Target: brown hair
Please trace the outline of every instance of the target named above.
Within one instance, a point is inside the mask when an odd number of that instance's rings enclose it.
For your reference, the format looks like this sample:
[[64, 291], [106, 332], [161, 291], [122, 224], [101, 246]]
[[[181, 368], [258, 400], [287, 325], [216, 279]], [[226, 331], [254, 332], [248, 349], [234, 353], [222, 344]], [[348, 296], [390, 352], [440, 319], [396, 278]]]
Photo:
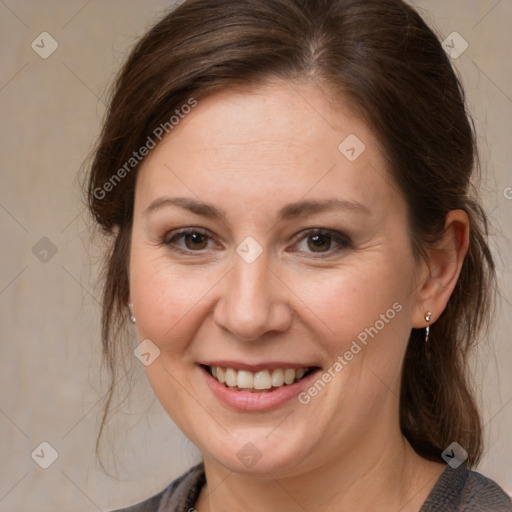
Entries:
[[[417, 258], [442, 234], [446, 214], [452, 209], [464, 209], [470, 217], [470, 247], [459, 279], [446, 309], [431, 329], [428, 350], [422, 330], [412, 330], [404, 362], [400, 402], [400, 426], [413, 448], [425, 458], [438, 461], [442, 451], [455, 440], [469, 452], [469, 466], [477, 464], [482, 452], [482, 431], [481, 422], [469, 381], [468, 356], [492, 311], [495, 273], [493, 260], [487, 243], [487, 221], [470, 178], [479, 169], [474, 129], [466, 111], [463, 89], [437, 37], [415, 10], [400, 0], [187, 0], [155, 25], [135, 46], [117, 78], [103, 130], [96, 148], [88, 183], [88, 203], [94, 219], [113, 242], [105, 262], [102, 321], [103, 352], [112, 377], [99, 439], [113, 393], [124, 324], [126, 320], [129, 289], [128, 264], [137, 165], [125, 167], [135, 151], [145, 145], [152, 133], [192, 98], [200, 98], [219, 89], [242, 84], [260, 84], [272, 78], [288, 80], [310, 79], [327, 85], [334, 98], [349, 98], [380, 142], [391, 173], [408, 203], [410, 236]], [[125, 165], [122, 178], [113, 183], [112, 176]]]

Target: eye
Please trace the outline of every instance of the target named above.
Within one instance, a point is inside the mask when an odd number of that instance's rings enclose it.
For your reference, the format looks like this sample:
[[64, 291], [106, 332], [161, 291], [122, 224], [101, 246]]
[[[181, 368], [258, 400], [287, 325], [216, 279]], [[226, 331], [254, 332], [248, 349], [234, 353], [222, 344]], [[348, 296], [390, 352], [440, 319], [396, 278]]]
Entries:
[[[338, 232], [324, 229], [312, 229], [307, 231], [295, 247], [304, 247], [304, 242], [307, 249], [305, 252], [330, 255], [351, 246], [350, 240], [344, 235]], [[296, 249], [292, 249], [294, 252]]]
[[181, 252], [199, 252], [208, 249], [208, 242], [214, 240], [204, 231], [197, 228], [190, 228], [188, 229], [182, 230], [176, 233], [172, 236], [165, 239], [164, 242], [171, 250], [175, 250]]
[[[292, 252], [298, 251], [328, 256], [340, 251], [351, 246], [350, 240], [344, 235], [336, 231], [321, 229], [310, 229], [305, 232], [299, 242], [287, 251]], [[173, 251], [184, 253], [201, 253], [213, 247], [209, 243], [214, 243], [214, 239], [205, 230], [198, 228], [187, 228], [174, 233], [170, 233], [162, 242]]]

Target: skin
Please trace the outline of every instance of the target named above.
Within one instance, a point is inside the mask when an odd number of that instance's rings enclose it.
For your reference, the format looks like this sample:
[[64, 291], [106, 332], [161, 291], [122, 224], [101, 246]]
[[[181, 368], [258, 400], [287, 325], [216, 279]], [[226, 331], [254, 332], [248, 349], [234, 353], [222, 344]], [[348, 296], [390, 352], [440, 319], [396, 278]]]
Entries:
[[[399, 430], [399, 397], [401, 366], [411, 328], [426, 327], [425, 313], [432, 311], [432, 324], [444, 309], [457, 280], [468, 245], [468, 217], [460, 210], [447, 215], [445, 234], [426, 261], [414, 257], [407, 229], [407, 205], [391, 179], [376, 138], [345, 101], [332, 101], [319, 83], [271, 81], [249, 90], [228, 90], [199, 99], [198, 105], [145, 160], [137, 178], [130, 260], [130, 295], [139, 341], [148, 338], [160, 349], [160, 356], [146, 368], [147, 376], [163, 408], [203, 454], [207, 480], [195, 507], [198, 512], [232, 510], [257, 511], [419, 510], [445, 466], [419, 458]], [[274, 410], [265, 412], [238, 412], [219, 402], [206, 385], [197, 362], [215, 359], [230, 359], [254, 364], [263, 361], [288, 361], [327, 369], [350, 348], [352, 341], [397, 302], [403, 307], [330, 383], [305, 406], [294, 399]], [[286, 204], [302, 200], [324, 200], [332, 198], [360, 203], [367, 211], [346, 208], [278, 221], [277, 212]], [[212, 219], [169, 204], [147, 213], [150, 203], [161, 197], [184, 197], [208, 202], [225, 211], [225, 220]], [[351, 240], [346, 247], [325, 239], [318, 250], [304, 232], [311, 227], [339, 231]], [[188, 253], [182, 254], [165, 245], [180, 228], [202, 228], [213, 238], [173, 241]], [[349, 134], [355, 134], [367, 147], [352, 163], [337, 148]], [[237, 245], [251, 235], [264, 250], [253, 263], [247, 263], [236, 252]], [[249, 441], [261, 452], [261, 460], [247, 468], [236, 454]]]

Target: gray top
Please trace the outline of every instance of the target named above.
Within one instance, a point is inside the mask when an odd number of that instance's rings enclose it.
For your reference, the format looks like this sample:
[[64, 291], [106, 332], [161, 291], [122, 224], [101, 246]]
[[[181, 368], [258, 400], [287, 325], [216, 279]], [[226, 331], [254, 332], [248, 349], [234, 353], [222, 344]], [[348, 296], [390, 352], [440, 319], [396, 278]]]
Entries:
[[[509, 496], [493, 481], [476, 472], [468, 470], [463, 463], [456, 470], [447, 465], [419, 512], [512, 512], [512, 502]], [[172, 482], [169, 486], [153, 497], [129, 508], [120, 509], [113, 512], [194, 512], [194, 507], [201, 489], [206, 482], [203, 463], [199, 463]]]

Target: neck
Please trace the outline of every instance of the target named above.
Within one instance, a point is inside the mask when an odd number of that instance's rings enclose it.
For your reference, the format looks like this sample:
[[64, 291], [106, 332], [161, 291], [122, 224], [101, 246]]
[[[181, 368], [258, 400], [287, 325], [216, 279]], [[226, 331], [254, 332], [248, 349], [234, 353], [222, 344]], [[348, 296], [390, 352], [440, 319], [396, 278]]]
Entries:
[[212, 459], [204, 458], [207, 484], [203, 489], [196, 505], [197, 512], [215, 512], [231, 510], [279, 512], [283, 510], [290, 512], [309, 510], [320, 512], [344, 511], [359, 512], [378, 510], [382, 512], [392, 511], [417, 512], [423, 503], [443, 470], [444, 465], [428, 461], [417, 455], [398, 430], [392, 438], [374, 437], [373, 442], [361, 443], [341, 458], [333, 459], [324, 464], [292, 476], [281, 477], [277, 474], [265, 473], [257, 475], [232, 473]]

